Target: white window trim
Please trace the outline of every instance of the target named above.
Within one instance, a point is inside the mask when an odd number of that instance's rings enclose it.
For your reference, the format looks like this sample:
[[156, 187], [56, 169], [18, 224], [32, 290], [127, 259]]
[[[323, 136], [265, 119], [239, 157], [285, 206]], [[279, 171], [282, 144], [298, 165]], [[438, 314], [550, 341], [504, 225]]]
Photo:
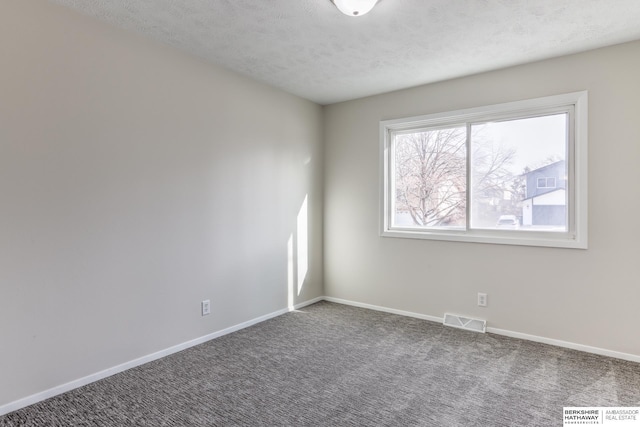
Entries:
[[[400, 119], [384, 120], [380, 122], [380, 236], [388, 237], [517, 245], [583, 249], [587, 249], [587, 216], [588, 212], [587, 169], [587, 143], [588, 95], [587, 91], [583, 91], [559, 95], [433, 114]], [[567, 158], [568, 172], [568, 229], [567, 233], [512, 230], [490, 230], [470, 229], [466, 230], [400, 229], [391, 227], [390, 179], [391, 161], [390, 155], [391, 133], [423, 127], [444, 126], [482, 120], [503, 119], [511, 116], [515, 118], [533, 114], [554, 112], [572, 106], [570, 116], [568, 154]]]
[[[551, 188], [555, 188], [557, 187], [556, 182], [556, 178], [552, 177], [539, 177], [541, 178], [537, 178], [537, 188], [541, 188], [546, 189]], [[545, 184], [542, 186], [539, 185], [541, 179], [544, 179]], [[553, 185], [549, 185], [549, 180], [553, 180]]]

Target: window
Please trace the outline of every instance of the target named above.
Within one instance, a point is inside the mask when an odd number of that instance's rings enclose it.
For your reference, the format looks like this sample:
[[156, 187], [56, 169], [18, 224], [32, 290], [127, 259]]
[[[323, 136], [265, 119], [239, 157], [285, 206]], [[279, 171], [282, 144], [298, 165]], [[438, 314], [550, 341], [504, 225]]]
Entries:
[[587, 162], [587, 92], [569, 94], [404, 119], [381, 121], [381, 236], [491, 243], [576, 248], [587, 248], [586, 206]]
[[537, 181], [537, 187], [540, 188], [555, 188], [556, 186], [556, 179], [551, 177], [546, 177], [548, 178], [538, 178]]

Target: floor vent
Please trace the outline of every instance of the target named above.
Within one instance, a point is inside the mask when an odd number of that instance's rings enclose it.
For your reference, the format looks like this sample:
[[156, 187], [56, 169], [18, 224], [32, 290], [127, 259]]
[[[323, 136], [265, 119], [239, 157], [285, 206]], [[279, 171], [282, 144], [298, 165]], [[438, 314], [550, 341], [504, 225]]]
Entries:
[[445, 313], [443, 324], [449, 326], [463, 329], [478, 332], [485, 333], [486, 329], [486, 320], [474, 319], [461, 316]]

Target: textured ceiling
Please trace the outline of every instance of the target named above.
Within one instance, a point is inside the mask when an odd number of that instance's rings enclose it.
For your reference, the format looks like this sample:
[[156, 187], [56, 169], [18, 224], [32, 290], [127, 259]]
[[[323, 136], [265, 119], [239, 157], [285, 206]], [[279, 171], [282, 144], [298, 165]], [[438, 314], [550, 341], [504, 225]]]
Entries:
[[355, 18], [342, 15], [329, 0], [51, 0], [120, 27], [135, 31], [261, 81], [321, 104], [328, 104], [595, 48], [640, 39], [640, 0], [382, 0], [369, 14]]

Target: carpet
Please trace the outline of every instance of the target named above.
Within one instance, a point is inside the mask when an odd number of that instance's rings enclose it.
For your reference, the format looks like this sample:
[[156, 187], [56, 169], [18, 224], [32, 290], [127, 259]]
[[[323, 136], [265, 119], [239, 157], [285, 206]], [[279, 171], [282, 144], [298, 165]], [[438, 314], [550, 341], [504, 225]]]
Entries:
[[640, 364], [502, 336], [469, 332], [418, 319], [326, 302], [321, 302], [121, 373], [0, 417], [0, 426], [439, 426], [562, 426], [562, 406], [640, 406]]

